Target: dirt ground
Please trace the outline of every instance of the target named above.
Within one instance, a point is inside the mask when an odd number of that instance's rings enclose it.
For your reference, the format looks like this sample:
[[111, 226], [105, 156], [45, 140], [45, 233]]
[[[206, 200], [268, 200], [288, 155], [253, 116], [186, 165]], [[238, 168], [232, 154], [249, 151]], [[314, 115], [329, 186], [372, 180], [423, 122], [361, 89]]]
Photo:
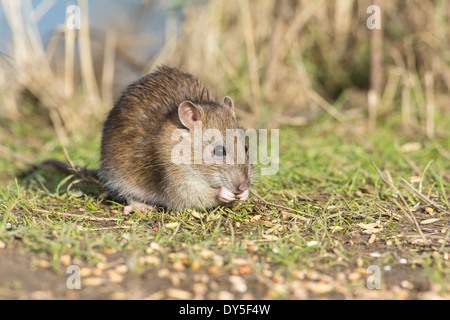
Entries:
[[[199, 299], [220, 300], [243, 299], [409, 299], [448, 299], [450, 296], [444, 291], [448, 286], [444, 278], [439, 285], [439, 279], [433, 278], [433, 271], [425, 267], [424, 259], [433, 259], [433, 254], [437, 249], [437, 245], [410, 244], [418, 237], [407, 236], [394, 239], [393, 244], [388, 246], [382, 241], [370, 242], [371, 235], [362, 235], [355, 233], [343, 236], [337, 236], [344, 245], [355, 252], [354, 259], [345, 265], [330, 265], [325, 262], [329, 253], [325, 252], [317, 255], [317, 260], [307, 269], [295, 269], [279, 272], [276, 264], [269, 261], [263, 252], [249, 252], [248, 256], [239, 256], [230, 261], [215, 258], [227, 256], [220, 249], [201, 252], [205, 259], [222, 262], [205, 265], [182, 259], [188, 256], [187, 250], [175, 252], [168, 248], [160, 248], [156, 245], [151, 245], [154, 251], [150, 250], [146, 256], [138, 257], [132, 252], [107, 252], [99, 255], [101, 261], [94, 265], [89, 265], [82, 261], [63, 260], [61, 266], [53, 269], [45, 255], [17, 248], [0, 249], [0, 299], [180, 299], [184, 300]], [[80, 267], [81, 279], [81, 288], [68, 289], [68, 280], [73, 273], [68, 273], [68, 266], [74, 264]], [[176, 255], [179, 259], [164, 261], [157, 252], [165, 251], [169, 257]], [[429, 238], [433, 232], [441, 232], [430, 228], [424, 230]], [[266, 261], [263, 268], [257, 267], [261, 261]], [[447, 261], [447, 257], [435, 260]], [[375, 287], [378, 280], [381, 287]]]

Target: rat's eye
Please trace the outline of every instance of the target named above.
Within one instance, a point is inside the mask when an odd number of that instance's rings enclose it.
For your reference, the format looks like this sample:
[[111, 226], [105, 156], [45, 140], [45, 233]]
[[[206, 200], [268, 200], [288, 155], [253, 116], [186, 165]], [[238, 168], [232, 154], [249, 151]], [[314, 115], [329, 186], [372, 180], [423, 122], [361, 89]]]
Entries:
[[214, 155], [218, 157], [225, 157], [226, 155], [226, 150], [224, 146], [216, 146], [214, 149]]

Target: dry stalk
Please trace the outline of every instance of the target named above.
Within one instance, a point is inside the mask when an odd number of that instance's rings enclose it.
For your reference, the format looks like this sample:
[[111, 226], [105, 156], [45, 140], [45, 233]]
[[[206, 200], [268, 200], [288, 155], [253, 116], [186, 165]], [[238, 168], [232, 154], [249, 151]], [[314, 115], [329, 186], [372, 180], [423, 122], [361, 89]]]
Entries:
[[[383, 29], [372, 29], [371, 46], [371, 59], [370, 88], [368, 94], [368, 110], [369, 116], [368, 125], [370, 131], [374, 131], [376, 128], [377, 115], [380, 103], [381, 92], [382, 74], [383, 74], [382, 63]], [[374, 0], [373, 4], [378, 6], [382, 9], [382, 0]]]
[[421, 193], [416, 189], [407, 181], [403, 178], [401, 178], [401, 180], [410, 191], [412, 193], [420, 199], [429, 205], [434, 207], [440, 210], [444, 210], [443, 206], [433, 201]]
[[418, 231], [421, 237], [425, 244], [428, 244], [428, 241], [422, 231], [419, 224], [416, 219], [414, 215], [411, 211], [406, 201], [397, 188], [395, 187], [389, 174], [387, 178], [384, 176], [378, 168], [373, 161], [374, 160], [370, 157], [371, 162], [376, 171], [384, 183], [388, 185], [398, 196], [403, 204], [403, 206], [394, 198], [392, 198], [392, 200], [397, 207], [401, 210], [410, 221], [413, 225], [414, 224]]

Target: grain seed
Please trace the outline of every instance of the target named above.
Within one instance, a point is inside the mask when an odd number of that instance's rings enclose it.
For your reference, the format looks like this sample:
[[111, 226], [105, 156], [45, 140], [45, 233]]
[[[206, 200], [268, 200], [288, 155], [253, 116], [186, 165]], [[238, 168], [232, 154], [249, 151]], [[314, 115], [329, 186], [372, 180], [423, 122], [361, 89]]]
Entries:
[[420, 223], [422, 225], [426, 225], [434, 223], [438, 221], [440, 221], [440, 219], [439, 218], [435, 218], [433, 219], [429, 219], [425, 220]]

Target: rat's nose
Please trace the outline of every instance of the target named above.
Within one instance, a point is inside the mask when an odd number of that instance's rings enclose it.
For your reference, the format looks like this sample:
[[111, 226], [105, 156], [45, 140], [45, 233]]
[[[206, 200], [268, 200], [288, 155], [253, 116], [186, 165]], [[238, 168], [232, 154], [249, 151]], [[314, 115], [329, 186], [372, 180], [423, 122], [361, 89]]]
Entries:
[[237, 193], [241, 193], [247, 190], [248, 189], [248, 185], [245, 183], [239, 183], [236, 188], [237, 190], [236, 194]]

